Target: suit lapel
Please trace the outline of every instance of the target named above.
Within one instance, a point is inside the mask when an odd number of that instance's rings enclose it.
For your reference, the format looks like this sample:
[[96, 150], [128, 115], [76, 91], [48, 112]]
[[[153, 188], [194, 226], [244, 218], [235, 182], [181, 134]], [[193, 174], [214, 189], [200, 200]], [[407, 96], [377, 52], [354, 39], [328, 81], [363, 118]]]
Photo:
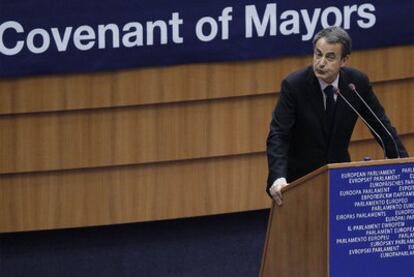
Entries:
[[315, 75], [314, 75], [312, 67], [310, 67], [308, 77], [309, 93], [306, 93], [308, 102], [314, 112], [318, 116], [319, 120], [320, 126], [323, 132], [323, 136], [327, 139], [328, 133], [328, 128], [326, 115], [324, 106], [324, 102], [319, 82]]
[[[346, 117], [344, 117], [344, 114], [348, 107], [347, 103], [339, 96], [338, 95], [336, 106], [335, 118], [334, 119], [333, 134], [340, 128], [341, 124]], [[350, 82], [349, 78], [343, 70], [342, 69], [340, 73], [339, 84], [339, 88], [340, 92], [344, 97], [345, 98], [352, 103], [352, 99], [353, 99], [351, 92], [348, 87], [348, 85]]]
[[[332, 134], [329, 138], [327, 119], [323, 102], [323, 98], [321, 89], [318, 80], [314, 74], [311, 66], [308, 72], [308, 77], [309, 93], [306, 93], [308, 102], [314, 112], [319, 117], [320, 127], [327, 142], [331, 141], [330, 140], [341, 126], [346, 118], [346, 111], [348, 107], [347, 103], [338, 95], [336, 107], [333, 130], [332, 129]], [[355, 106], [356, 105], [353, 100], [354, 98], [351, 91], [349, 90], [348, 85], [351, 81], [345, 72], [342, 69], [340, 72], [339, 85], [338, 83], [339, 89], [342, 95]]]

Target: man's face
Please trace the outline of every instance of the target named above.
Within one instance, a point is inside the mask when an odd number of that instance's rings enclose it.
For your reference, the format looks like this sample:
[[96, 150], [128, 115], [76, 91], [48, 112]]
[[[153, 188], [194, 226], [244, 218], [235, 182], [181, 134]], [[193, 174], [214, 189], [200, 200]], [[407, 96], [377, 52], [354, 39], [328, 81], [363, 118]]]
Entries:
[[336, 78], [338, 74], [341, 67], [344, 66], [348, 58], [348, 56], [342, 58], [342, 45], [339, 43], [330, 43], [326, 42], [325, 38], [321, 38], [316, 42], [314, 51], [313, 62], [313, 69], [316, 76], [318, 78], [329, 84], [333, 82]]

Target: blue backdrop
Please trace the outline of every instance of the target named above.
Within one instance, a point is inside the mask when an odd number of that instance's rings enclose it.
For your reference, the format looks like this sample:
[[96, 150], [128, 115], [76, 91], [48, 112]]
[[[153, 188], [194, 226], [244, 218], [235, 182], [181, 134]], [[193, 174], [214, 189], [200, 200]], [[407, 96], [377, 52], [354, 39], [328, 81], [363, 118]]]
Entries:
[[301, 55], [311, 53], [311, 39], [318, 30], [329, 25], [339, 25], [348, 30], [354, 41], [354, 49], [363, 49], [396, 45], [412, 44], [414, 40], [414, 5], [412, 0], [350, 1], [279, 1], [211, 0], [207, 1], [165, 0], [140, 1], [136, 0], [112, 1], [108, 0], [90, 1], [73, 0], [69, 1], [58, 0], [22, 1], [2, 0], [0, 11], [0, 77], [96, 71], [139, 67], [217, 61], [226, 61], [268, 58], [290, 55]]

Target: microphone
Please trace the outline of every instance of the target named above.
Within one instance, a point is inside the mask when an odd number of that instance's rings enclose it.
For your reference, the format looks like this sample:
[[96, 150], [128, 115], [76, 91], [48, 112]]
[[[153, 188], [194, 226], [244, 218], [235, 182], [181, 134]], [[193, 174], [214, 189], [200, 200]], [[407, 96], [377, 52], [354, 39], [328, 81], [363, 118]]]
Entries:
[[358, 116], [371, 131], [378, 139], [380, 141], [382, 148], [384, 152], [384, 159], [387, 159], [384, 142], [383, 141], [381, 137], [379, 135], [373, 128], [362, 116], [356, 109], [342, 94], [338, 88], [335, 92], [335, 94], [339, 95], [347, 104]]
[[[375, 113], [371, 108], [361, 96], [356, 89], [355, 85], [352, 83], [351, 82], [348, 86], [358, 97], [363, 103], [370, 112], [380, 124], [387, 134], [391, 139], [394, 145], [396, 151], [397, 157], [397, 158], [401, 158], [400, 155], [397, 144], [393, 136], [392, 135]], [[384, 152], [385, 152], [385, 148], [384, 147]], [[382, 145], [384, 146], [384, 144]]]

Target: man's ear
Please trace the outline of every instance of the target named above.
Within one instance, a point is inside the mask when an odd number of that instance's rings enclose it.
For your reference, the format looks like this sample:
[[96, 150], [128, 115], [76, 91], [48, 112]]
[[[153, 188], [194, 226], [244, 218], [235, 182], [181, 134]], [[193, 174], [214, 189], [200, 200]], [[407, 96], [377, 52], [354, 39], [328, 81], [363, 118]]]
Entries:
[[347, 62], [350, 57], [350, 55], [346, 55], [345, 57], [341, 58], [341, 67], [346, 65]]

